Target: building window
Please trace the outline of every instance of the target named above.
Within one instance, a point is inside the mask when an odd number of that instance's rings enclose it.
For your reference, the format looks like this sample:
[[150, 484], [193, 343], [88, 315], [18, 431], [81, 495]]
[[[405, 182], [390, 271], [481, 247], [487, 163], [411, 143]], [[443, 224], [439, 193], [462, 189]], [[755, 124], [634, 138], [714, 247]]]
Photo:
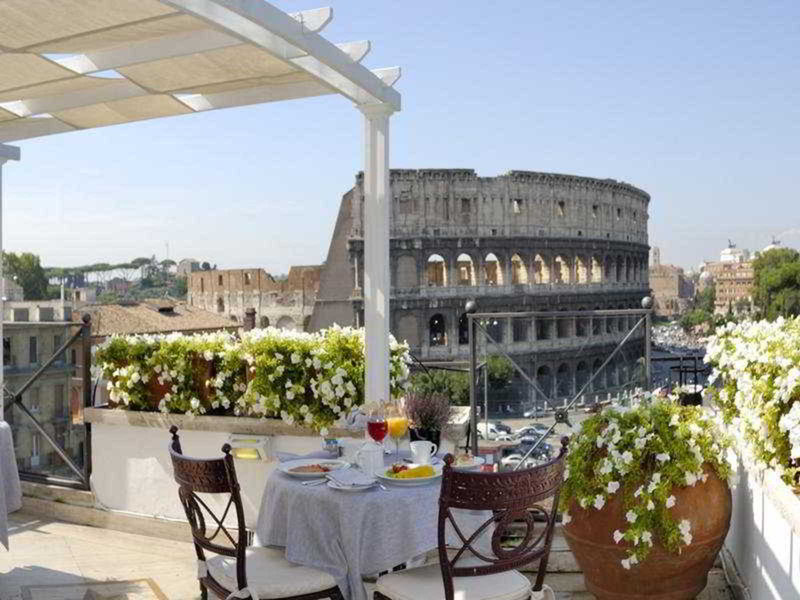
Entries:
[[31, 388], [28, 392], [29, 404], [29, 408], [30, 412], [35, 414], [40, 412], [40, 399], [39, 388]]
[[38, 339], [34, 336], [30, 336], [29, 341], [29, 362], [34, 364], [38, 363], [38, 343], [37, 345]]
[[201, 293], [204, 292], [204, 280], [201, 276], [200, 281], [200, 289]]
[[245, 273], [244, 276], [244, 281], [245, 285], [251, 285], [251, 274], [249, 273]]
[[599, 207], [597, 204], [593, 204], [595, 205], [592, 205], [592, 216], [593, 218], [597, 218], [599, 213]]
[[31, 458], [36, 460], [34, 465], [33, 463], [32, 466], [38, 466], [38, 460], [40, 456], [41, 446], [41, 439], [39, 433], [32, 433], [31, 438]]
[[223, 277], [224, 276], [220, 275], [218, 277], [218, 285], [222, 286], [223, 284]]
[[[54, 353], [58, 351], [62, 344], [62, 336], [60, 335], [54, 335], [53, 340], [53, 351]], [[62, 353], [59, 358], [63, 358], [63, 353]]]
[[515, 198], [512, 202], [512, 209], [514, 214], [520, 214], [521, 212], [521, 200]]
[[470, 199], [466, 198], [462, 198], [461, 201], [461, 212], [464, 213], [470, 213]]
[[617, 208], [616, 213], [617, 211], [617, 220], [620, 220], [622, 216], [622, 212], [621, 208]]
[[565, 215], [565, 201], [561, 200], [557, 202], [557, 213], [559, 217], [564, 217]]
[[11, 337], [3, 337], [3, 359], [5, 364], [13, 364], [13, 358], [11, 355]]
[[63, 384], [58, 384], [54, 386], [54, 394], [55, 408], [54, 413], [56, 417], [63, 417], [65, 412], [64, 410], [65, 404], [65, 396], [64, 391], [65, 389]]
[[225, 311], [224, 301], [222, 297], [217, 298], [217, 312], [222, 313]]
[[70, 359], [71, 364], [76, 364], [77, 362], [77, 353], [75, 349], [72, 349], [71, 352], [71, 361]]
[[443, 346], [447, 344], [446, 325], [444, 316], [440, 314], [437, 314], [430, 318], [429, 327], [429, 342], [431, 346]]

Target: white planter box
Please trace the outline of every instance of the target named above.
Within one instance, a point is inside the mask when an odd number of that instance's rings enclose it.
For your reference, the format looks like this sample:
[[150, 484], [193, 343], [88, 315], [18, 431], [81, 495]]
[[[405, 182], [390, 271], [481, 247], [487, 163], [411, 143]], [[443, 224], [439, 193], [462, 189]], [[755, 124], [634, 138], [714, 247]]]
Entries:
[[[287, 425], [278, 420], [246, 418], [204, 416], [191, 418], [179, 415], [90, 408], [85, 411], [86, 422], [91, 423], [92, 461], [91, 485], [97, 502], [102, 508], [158, 518], [185, 520], [185, 515], [178, 499], [178, 488], [174, 480], [168, 449], [171, 437], [168, 431], [171, 425], [178, 425], [183, 454], [197, 458], [218, 458], [222, 456], [221, 448], [232, 433], [271, 436], [271, 451], [305, 454], [323, 449], [321, 437], [300, 427]], [[255, 525], [266, 481], [276, 467], [277, 461], [235, 460], [248, 527]], [[363, 433], [332, 429], [329, 437], [364, 437]], [[211, 503], [223, 509], [228, 499]], [[451, 451], [453, 446], [449, 441], [445, 450]]]
[[738, 471], [738, 481], [733, 491], [733, 509], [731, 527], [725, 543], [725, 548], [733, 558], [738, 576], [745, 589], [743, 596], [756, 600], [800, 600], [800, 498], [772, 470], [759, 471], [745, 466], [737, 455]]

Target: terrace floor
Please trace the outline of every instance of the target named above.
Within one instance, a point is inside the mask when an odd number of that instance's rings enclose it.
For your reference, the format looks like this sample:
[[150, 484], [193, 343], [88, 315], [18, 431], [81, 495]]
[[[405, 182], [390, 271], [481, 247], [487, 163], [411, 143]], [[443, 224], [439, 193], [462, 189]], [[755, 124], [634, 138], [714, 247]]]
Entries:
[[[11, 515], [9, 523], [11, 552], [0, 549], [0, 600], [199, 600], [194, 550], [190, 543], [175, 541], [56, 521], [19, 512]], [[586, 592], [582, 577], [562, 537], [558, 534], [554, 541], [547, 583], [556, 590], [558, 600], [589, 600], [595, 597]], [[709, 585], [697, 600], [728, 600], [733, 599], [721, 568], [714, 568], [709, 577]]]

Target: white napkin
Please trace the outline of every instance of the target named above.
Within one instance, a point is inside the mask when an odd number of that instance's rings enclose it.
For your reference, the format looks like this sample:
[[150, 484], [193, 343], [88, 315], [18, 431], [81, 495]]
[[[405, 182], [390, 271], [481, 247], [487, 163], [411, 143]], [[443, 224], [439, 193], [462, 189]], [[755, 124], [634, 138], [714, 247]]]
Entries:
[[375, 482], [375, 478], [355, 469], [340, 469], [326, 473], [327, 478], [337, 484], [344, 486], [370, 485]]

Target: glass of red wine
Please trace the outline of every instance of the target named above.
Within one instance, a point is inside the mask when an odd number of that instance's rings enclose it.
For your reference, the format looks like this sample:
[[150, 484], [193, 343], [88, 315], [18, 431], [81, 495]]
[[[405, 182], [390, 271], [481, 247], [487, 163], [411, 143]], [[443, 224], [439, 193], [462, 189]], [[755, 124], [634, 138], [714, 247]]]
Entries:
[[383, 410], [377, 409], [372, 411], [368, 417], [367, 426], [368, 435], [377, 443], [381, 445], [388, 432], [388, 425]]

